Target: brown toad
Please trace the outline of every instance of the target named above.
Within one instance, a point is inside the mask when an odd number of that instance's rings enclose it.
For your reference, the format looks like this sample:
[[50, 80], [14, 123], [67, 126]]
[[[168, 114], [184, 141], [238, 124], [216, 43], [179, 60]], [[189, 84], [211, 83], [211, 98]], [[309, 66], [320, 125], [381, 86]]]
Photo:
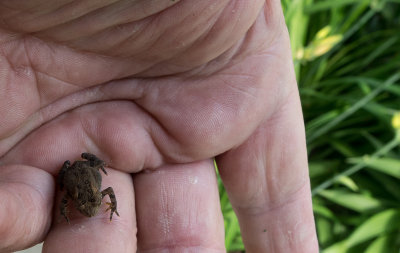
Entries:
[[117, 209], [117, 203], [113, 189], [110, 187], [102, 191], [100, 191], [102, 181], [102, 177], [99, 171], [100, 168], [107, 176], [106, 170], [104, 169], [105, 163], [94, 155], [89, 153], [82, 153], [80, 156], [88, 161], [76, 161], [71, 165], [69, 160], [65, 161], [58, 175], [58, 182], [62, 191], [65, 186], [66, 191], [61, 202], [60, 209], [61, 213], [69, 224], [69, 219], [67, 215], [67, 208], [68, 200], [71, 199], [74, 204], [76, 209], [78, 210], [84, 215], [88, 217], [92, 217], [96, 215], [101, 205], [102, 199], [105, 195], [109, 195], [111, 203], [107, 202], [109, 206], [106, 211], [111, 210], [110, 217], [111, 222], [114, 211], [119, 216]]

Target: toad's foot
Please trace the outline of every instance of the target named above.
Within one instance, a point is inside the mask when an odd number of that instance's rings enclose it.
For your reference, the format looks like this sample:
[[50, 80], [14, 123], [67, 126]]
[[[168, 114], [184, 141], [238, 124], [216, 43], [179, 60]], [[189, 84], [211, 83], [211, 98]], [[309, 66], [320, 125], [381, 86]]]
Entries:
[[111, 210], [110, 217], [110, 222], [112, 219], [113, 213], [116, 212], [114, 213], [118, 216], [120, 216], [117, 210], [116, 211], [116, 206], [109, 202], [106, 202], [107, 206], [108, 204], [108, 209], [107, 207], [106, 212], [109, 210]]

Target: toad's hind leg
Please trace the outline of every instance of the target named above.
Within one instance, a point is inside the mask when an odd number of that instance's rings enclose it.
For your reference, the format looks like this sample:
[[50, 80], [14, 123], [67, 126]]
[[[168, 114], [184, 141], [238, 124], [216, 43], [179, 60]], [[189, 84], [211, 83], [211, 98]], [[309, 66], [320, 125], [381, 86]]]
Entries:
[[61, 214], [62, 215], [64, 216], [68, 223], [71, 223], [69, 222], [68, 213], [67, 205], [68, 203], [68, 196], [69, 195], [65, 194], [62, 199], [60, 206], [60, 210]]
[[110, 220], [111, 222], [112, 218], [114, 211], [118, 217], [119, 215], [119, 214], [117, 210], [117, 203], [115, 195], [112, 187], [109, 187], [107, 188], [101, 192], [102, 194], [102, 199], [105, 195], [109, 195], [110, 201], [112, 202], [107, 202], [106, 204], [110, 206], [106, 209], [106, 211], [111, 210], [110, 216]]

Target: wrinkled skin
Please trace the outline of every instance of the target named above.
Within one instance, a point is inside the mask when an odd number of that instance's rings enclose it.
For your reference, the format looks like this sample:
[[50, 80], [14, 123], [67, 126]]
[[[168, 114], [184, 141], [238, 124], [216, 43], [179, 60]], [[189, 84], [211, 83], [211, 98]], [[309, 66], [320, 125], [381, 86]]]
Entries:
[[[0, 214], [0, 253], [26, 248], [44, 240], [44, 252], [163, 252], [224, 252], [224, 229], [213, 162], [215, 157], [232, 205], [238, 216], [247, 252], [318, 252], [311, 203], [302, 115], [292, 63], [288, 36], [279, 0], [202, 0], [181, 0], [93, 1], [0, 0], [0, 71], [0, 195], [2, 210]], [[58, 209], [52, 207], [61, 200], [61, 193], [55, 191], [55, 178], [63, 161], [77, 159], [82, 152], [95, 153], [109, 165], [104, 184], [113, 186], [118, 199], [120, 217], [115, 217], [111, 223], [104, 212], [91, 219], [70, 212], [71, 225], [60, 221]]]

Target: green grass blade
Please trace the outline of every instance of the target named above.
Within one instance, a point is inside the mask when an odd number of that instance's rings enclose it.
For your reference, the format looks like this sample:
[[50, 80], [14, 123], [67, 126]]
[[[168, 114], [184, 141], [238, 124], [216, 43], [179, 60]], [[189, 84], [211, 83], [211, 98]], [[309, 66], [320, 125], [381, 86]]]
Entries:
[[368, 95], [354, 104], [348, 109], [340, 115], [319, 129], [317, 130], [307, 138], [307, 142], [311, 142], [317, 138], [324, 134], [344, 120], [350, 116], [365, 105], [388, 87], [392, 85], [397, 82], [400, 78], [400, 73], [396, 73], [388, 79], [379, 87], [378, 87], [374, 90]]
[[368, 156], [365, 156], [361, 158], [353, 158], [349, 159], [349, 162], [355, 164], [363, 164], [363, 165], [375, 170], [394, 177], [398, 179], [400, 179], [400, 160], [396, 159], [388, 158], [372, 158]]
[[347, 242], [348, 247], [352, 247], [358, 244], [360, 244], [369, 240], [385, 234], [395, 230], [400, 227], [400, 210], [389, 209], [379, 213], [373, 216], [366, 221], [359, 227], [353, 233], [349, 238]]
[[398, 242], [396, 246], [396, 236], [387, 235], [383, 235], [374, 240], [368, 247], [365, 251], [365, 253], [399, 253], [398, 247], [399, 247]]
[[329, 200], [339, 205], [360, 213], [370, 212], [379, 208], [382, 206], [382, 202], [379, 200], [372, 197], [361, 194], [353, 193], [343, 190], [325, 190], [321, 192], [320, 191], [320, 195]]
[[[339, 179], [344, 176], [349, 176], [357, 172], [365, 167], [365, 165], [363, 164], [357, 164], [331, 178], [328, 179], [319, 185], [315, 187], [312, 191], [313, 196], [320, 193], [323, 190], [329, 187], [335, 182]], [[393, 140], [388, 143], [382, 148], [378, 150], [372, 155], [370, 156], [373, 158], [381, 156], [386, 154], [390, 151], [398, 146], [400, 142], [400, 138], [396, 135], [393, 139]]]

